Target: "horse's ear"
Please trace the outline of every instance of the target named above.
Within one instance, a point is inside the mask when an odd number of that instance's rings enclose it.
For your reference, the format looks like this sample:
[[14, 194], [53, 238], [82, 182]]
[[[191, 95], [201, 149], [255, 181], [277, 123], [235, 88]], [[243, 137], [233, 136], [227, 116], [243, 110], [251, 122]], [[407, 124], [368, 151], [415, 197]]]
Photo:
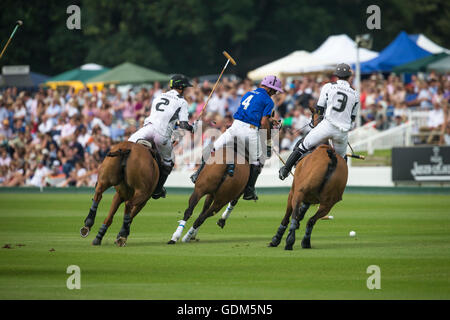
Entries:
[[272, 118], [275, 117], [275, 111], [273, 108], [271, 115]]

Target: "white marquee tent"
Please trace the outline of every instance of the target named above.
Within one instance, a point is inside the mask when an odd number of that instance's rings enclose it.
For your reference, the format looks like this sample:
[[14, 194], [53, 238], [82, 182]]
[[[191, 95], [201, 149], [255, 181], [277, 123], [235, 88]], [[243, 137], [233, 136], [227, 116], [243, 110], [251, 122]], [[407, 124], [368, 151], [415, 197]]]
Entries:
[[410, 37], [410, 39], [414, 41], [418, 46], [427, 51], [433, 53], [431, 54], [436, 54], [444, 52], [448, 54], [450, 54], [450, 50], [440, 46], [432, 41], [424, 35], [422, 34], [412, 34], [408, 36]]
[[270, 75], [274, 75], [278, 77], [282, 77], [280, 71], [300, 64], [304, 63], [304, 61], [311, 61], [311, 54], [306, 51], [298, 50], [300, 51], [295, 51], [288, 55], [279, 59], [269, 63], [251, 71], [247, 73], [248, 78], [254, 81], [262, 80], [265, 76]]
[[[338, 63], [354, 64], [356, 61], [356, 43], [348, 36], [344, 34], [339, 35], [329, 36], [323, 44], [310, 54], [310, 60], [297, 64], [293, 64], [281, 70], [281, 75], [288, 76], [298, 74], [333, 70]], [[360, 48], [360, 62], [368, 61], [378, 56], [378, 52], [372, 51], [364, 48]]]

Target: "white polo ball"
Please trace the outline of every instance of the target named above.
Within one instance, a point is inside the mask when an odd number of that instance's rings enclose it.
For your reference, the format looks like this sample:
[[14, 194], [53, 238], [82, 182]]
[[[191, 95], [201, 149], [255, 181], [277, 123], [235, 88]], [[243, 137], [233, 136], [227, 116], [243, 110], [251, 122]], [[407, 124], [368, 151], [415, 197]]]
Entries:
[[356, 236], [356, 232], [354, 231], [350, 231], [349, 234], [350, 237], [355, 237]]

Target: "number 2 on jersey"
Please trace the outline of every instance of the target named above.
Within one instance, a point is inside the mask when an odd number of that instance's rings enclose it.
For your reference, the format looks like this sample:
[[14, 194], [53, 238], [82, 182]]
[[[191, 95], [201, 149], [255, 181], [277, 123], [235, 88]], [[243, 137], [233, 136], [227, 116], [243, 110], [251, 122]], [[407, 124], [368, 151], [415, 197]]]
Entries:
[[164, 101], [162, 102], [157, 103], [155, 107], [157, 111], [165, 112], [164, 111], [164, 109], [159, 106], [163, 105], [167, 105], [169, 104], [169, 100], [165, 98], [161, 98], [159, 99]]
[[250, 102], [254, 96], [255, 95], [251, 95], [247, 97], [242, 103], [242, 105], [245, 107], [242, 109], [246, 110], [250, 104]]

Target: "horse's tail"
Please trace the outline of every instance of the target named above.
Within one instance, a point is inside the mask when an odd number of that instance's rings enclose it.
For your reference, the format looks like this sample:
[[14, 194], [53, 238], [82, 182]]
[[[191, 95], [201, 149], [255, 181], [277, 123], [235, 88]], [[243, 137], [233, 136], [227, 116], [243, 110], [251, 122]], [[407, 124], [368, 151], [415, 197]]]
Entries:
[[124, 157], [128, 157], [128, 156], [131, 151], [131, 149], [119, 149], [116, 151], [111, 151], [105, 156], [111, 157], [115, 157], [119, 156], [123, 158]]
[[330, 158], [330, 162], [328, 164], [327, 170], [325, 174], [324, 178], [321, 184], [319, 189], [319, 193], [321, 193], [325, 185], [335, 170], [337, 166], [337, 158], [334, 150], [330, 148], [328, 148], [327, 151], [328, 157]]
[[125, 176], [125, 170], [127, 161], [131, 151], [131, 149], [120, 149], [120, 148], [117, 150], [108, 152], [107, 157], [119, 157], [120, 161], [120, 169], [121, 181], [124, 180]]

